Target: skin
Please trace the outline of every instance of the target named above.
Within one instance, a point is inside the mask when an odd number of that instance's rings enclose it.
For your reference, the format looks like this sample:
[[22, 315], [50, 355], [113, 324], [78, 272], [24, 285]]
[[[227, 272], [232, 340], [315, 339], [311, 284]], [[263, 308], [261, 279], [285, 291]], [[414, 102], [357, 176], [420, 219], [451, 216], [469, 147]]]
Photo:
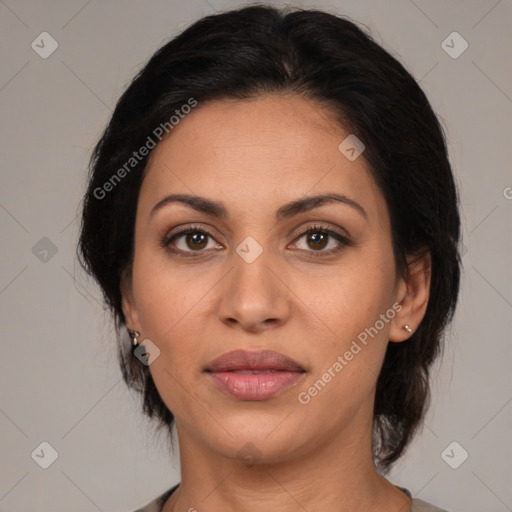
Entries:
[[[160, 395], [175, 416], [181, 457], [181, 485], [164, 506], [164, 511], [257, 511], [294, 512], [299, 510], [407, 512], [411, 500], [376, 471], [371, 454], [372, 415], [376, 383], [388, 342], [405, 342], [412, 335], [403, 329], [404, 323], [415, 329], [425, 315], [430, 281], [430, 256], [410, 262], [411, 275], [406, 279], [397, 275], [391, 244], [390, 219], [384, 198], [371, 176], [363, 155], [350, 162], [337, 148], [349, 133], [343, 130], [323, 106], [292, 94], [272, 94], [249, 100], [201, 103], [153, 150], [139, 195], [135, 231], [135, 251], [132, 275], [122, 283], [123, 305], [127, 326], [153, 342], [161, 352], [149, 368]], [[214, 358], [236, 349], [273, 349], [297, 361], [307, 371], [296, 385], [264, 401], [241, 401], [220, 392], [204, 369]], [[299, 392], [308, 390], [349, 347], [352, 341], [397, 302], [403, 307], [307, 405], [298, 401]], [[322, 193], [341, 193], [364, 207], [367, 219], [356, 209], [336, 201], [277, 222], [273, 213], [286, 202]], [[153, 206], [170, 193], [191, 194], [222, 202], [230, 217], [218, 219], [179, 203], [171, 203], [150, 215]], [[213, 233], [202, 245], [184, 236], [173, 241], [175, 250], [194, 252], [196, 257], [179, 257], [161, 246], [161, 239], [193, 224]], [[321, 249], [303, 232], [317, 224], [348, 237], [352, 243], [331, 256], [317, 254], [341, 246], [333, 237]], [[252, 263], [247, 263], [235, 250], [250, 235], [264, 250]], [[251, 465], [242, 459], [252, 442], [255, 458]]]

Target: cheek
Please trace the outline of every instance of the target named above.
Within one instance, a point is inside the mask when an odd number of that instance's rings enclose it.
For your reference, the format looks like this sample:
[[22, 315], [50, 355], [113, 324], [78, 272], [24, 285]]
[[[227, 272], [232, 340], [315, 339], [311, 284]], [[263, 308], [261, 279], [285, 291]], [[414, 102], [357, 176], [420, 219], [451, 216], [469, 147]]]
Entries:
[[202, 277], [186, 278], [178, 270], [169, 266], [162, 268], [151, 266], [144, 267], [142, 262], [140, 268], [151, 268], [152, 272], [138, 272], [134, 269], [134, 291], [137, 298], [137, 308], [144, 338], [149, 338], [160, 350], [159, 356], [151, 365], [149, 369], [158, 392], [169, 409], [179, 417], [185, 416], [192, 397], [196, 395], [195, 385], [200, 369], [200, 364], [204, 359], [204, 343], [206, 339], [204, 324], [204, 308], [208, 292], [212, 285], [204, 274], [196, 273]]
[[146, 337], [152, 337], [164, 344], [173, 337], [175, 332], [186, 332], [187, 327], [191, 327], [191, 318], [197, 315], [204, 303], [208, 298], [208, 294], [214, 291], [218, 278], [211, 272], [205, 271], [205, 267], [185, 263], [179, 264], [174, 261], [161, 249], [142, 248], [136, 257], [133, 269], [133, 284], [140, 321]]
[[[394, 278], [394, 259], [384, 251], [367, 251], [345, 261], [343, 265], [331, 268], [332, 278], [316, 280], [317, 287], [306, 277], [303, 282], [305, 295], [315, 299], [309, 305], [328, 328], [322, 330], [325, 334], [315, 333], [314, 350], [310, 353], [314, 368], [310, 377], [301, 389], [302, 403], [308, 402], [311, 411], [325, 422], [336, 422], [355, 414], [361, 403], [372, 401], [377, 378], [380, 371], [388, 342], [388, 335], [394, 313], [392, 306]], [[335, 413], [331, 407], [333, 403], [339, 404]]]
[[[323, 321], [328, 327], [335, 345], [339, 348], [345, 343], [355, 338], [358, 334], [371, 326], [391, 307], [394, 294], [394, 284], [395, 280], [393, 258], [382, 254], [361, 252], [353, 255], [338, 266], [333, 266], [322, 275], [312, 279], [310, 274], [303, 277], [299, 289], [303, 290], [301, 297], [304, 301]], [[384, 331], [389, 329], [387, 322]]]
[[149, 369], [159, 393], [168, 408], [180, 415], [190, 406], [190, 398], [197, 395], [196, 384], [202, 370], [202, 366], [207, 360], [205, 353], [213, 335], [211, 302], [222, 276], [213, 271], [209, 272], [194, 265], [177, 265], [166, 257], [156, 256], [149, 251], [145, 254], [142, 250], [138, 260], [134, 261], [133, 276], [133, 283], [139, 317], [144, 338], [149, 338], [160, 350], [159, 356], [151, 365]]
[[[376, 383], [382, 364], [388, 342], [388, 333], [394, 313], [390, 303], [392, 299], [391, 290], [393, 281], [388, 272], [379, 270], [376, 266], [364, 265], [360, 272], [337, 276], [321, 294], [314, 288], [309, 288], [309, 297], [315, 297], [315, 303], [311, 307], [328, 328], [314, 333], [306, 325], [304, 331], [311, 335], [304, 339], [312, 364], [312, 371], [310, 376], [298, 392], [298, 400], [309, 411], [311, 416], [317, 418], [315, 424], [336, 425], [357, 414], [363, 404], [369, 404], [373, 399]], [[310, 343], [314, 338], [314, 346]]]

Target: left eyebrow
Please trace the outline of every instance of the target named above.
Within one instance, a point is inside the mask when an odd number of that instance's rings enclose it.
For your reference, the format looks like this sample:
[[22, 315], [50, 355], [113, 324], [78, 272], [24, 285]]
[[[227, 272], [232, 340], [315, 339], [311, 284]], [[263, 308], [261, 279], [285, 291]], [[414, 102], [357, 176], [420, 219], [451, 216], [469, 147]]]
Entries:
[[[333, 202], [338, 202], [346, 205], [354, 209], [358, 212], [368, 221], [368, 216], [366, 211], [360, 204], [344, 195], [336, 194], [324, 194], [303, 198], [289, 202], [279, 208], [274, 214], [278, 222], [291, 217], [311, 210]], [[172, 194], [165, 197], [154, 206], [150, 213], [150, 217], [154, 215], [156, 211], [171, 203], [178, 202], [187, 205], [195, 210], [217, 218], [228, 219], [229, 217], [228, 211], [224, 203], [216, 201], [203, 197], [186, 194]]]
[[368, 221], [368, 216], [366, 211], [360, 204], [344, 195], [332, 193], [333, 194], [325, 194], [308, 197], [293, 201], [282, 206], [276, 212], [276, 219], [279, 221], [289, 218], [300, 213], [306, 212], [332, 202], [339, 202], [351, 207], [361, 214]]

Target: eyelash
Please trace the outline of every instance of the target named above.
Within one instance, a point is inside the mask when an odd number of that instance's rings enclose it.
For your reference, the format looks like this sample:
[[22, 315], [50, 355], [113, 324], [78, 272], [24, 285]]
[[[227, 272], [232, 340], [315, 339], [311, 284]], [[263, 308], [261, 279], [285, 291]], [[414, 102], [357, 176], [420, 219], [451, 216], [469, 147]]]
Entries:
[[[316, 251], [312, 250], [304, 250], [313, 258], [330, 256], [339, 252], [345, 248], [353, 245], [351, 240], [347, 237], [325, 227], [316, 225], [310, 227], [298, 235], [294, 240], [297, 241], [311, 233], [326, 235], [332, 237], [338, 241], [339, 245], [335, 248], [327, 251], [323, 250]], [[180, 249], [171, 249], [170, 244], [177, 239], [191, 233], [200, 233], [214, 239], [213, 235], [205, 228], [197, 226], [192, 226], [173, 234], [165, 236], [161, 241], [160, 245], [174, 255], [181, 257], [190, 257], [194, 258], [201, 257], [205, 250], [191, 251], [184, 251]]]

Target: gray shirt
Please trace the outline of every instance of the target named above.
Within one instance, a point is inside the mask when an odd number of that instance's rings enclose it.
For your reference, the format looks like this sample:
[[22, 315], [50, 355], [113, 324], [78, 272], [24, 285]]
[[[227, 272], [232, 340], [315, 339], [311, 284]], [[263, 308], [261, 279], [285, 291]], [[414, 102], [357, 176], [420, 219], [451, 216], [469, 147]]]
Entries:
[[[164, 504], [174, 491], [178, 488], [179, 484], [176, 485], [143, 507], [133, 512], [161, 512]], [[408, 490], [400, 487], [400, 489], [412, 498], [412, 507], [410, 512], [448, 512], [445, 510], [439, 508], [419, 499], [413, 498]]]

